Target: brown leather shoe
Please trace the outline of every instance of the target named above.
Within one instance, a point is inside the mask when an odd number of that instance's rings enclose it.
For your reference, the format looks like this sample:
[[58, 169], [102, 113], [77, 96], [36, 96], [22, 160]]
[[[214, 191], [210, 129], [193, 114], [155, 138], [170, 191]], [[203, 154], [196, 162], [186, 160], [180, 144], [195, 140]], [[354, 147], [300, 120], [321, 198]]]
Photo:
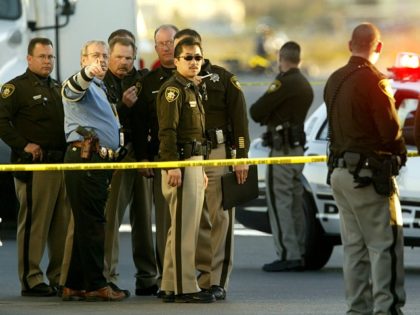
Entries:
[[65, 301], [78, 301], [85, 300], [86, 291], [84, 290], [74, 290], [70, 288], [66, 287], [63, 288], [62, 296], [62, 300]]
[[105, 286], [105, 287], [98, 289], [98, 290], [86, 292], [85, 297], [86, 295], [86, 301], [120, 301], [126, 298], [127, 296], [121, 291], [116, 291], [112, 290], [109, 286]]

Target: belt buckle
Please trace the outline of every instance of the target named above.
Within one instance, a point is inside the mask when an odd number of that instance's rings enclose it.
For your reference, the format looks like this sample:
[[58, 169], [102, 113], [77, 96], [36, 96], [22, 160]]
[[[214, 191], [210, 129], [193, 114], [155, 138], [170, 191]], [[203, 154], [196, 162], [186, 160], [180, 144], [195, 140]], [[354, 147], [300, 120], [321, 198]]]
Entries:
[[103, 159], [107, 158], [108, 154], [108, 152], [107, 148], [103, 147], [100, 147], [99, 152], [100, 157]]

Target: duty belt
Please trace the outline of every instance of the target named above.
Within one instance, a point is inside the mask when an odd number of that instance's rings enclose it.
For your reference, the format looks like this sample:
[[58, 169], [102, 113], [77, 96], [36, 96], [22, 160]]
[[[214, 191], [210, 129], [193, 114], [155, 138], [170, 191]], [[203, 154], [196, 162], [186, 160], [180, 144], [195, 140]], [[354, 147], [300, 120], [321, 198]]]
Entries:
[[[119, 152], [107, 147], [97, 145], [97, 146], [94, 147], [92, 151], [93, 153], [97, 153], [102, 159], [110, 161], [114, 161], [118, 158], [119, 154]], [[75, 141], [70, 143], [71, 148], [82, 148], [82, 141]]]
[[204, 144], [198, 141], [194, 141], [190, 143], [178, 144], [178, 150], [181, 161], [189, 158], [192, 156], [204, 156], [205, 159], [207, 159], [210, 153], [211, 149], [211, 147], [209, 143]]

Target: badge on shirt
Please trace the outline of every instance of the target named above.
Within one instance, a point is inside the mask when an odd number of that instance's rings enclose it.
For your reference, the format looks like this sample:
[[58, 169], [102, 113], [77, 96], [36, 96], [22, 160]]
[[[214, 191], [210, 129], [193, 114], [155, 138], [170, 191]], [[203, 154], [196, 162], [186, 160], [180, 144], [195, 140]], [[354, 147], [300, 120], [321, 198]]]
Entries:
[[278, 80], [274, 80], [270, 85], [267, 91], [267, 93], [272, 93], [280, 89], [281, 85], [281, 82]]
[[178, 97], [180, 93], [179, 89], [175, 87], [167, 87], [165, 91], [165, 97], [168, 102], [172, 102], [176, 100]]
[[239, 90], [241, 90], [241, 87], [239, 82], [236, 76], [232, 76], [231, 79], [230, 78], [232, 84]]
[[33, 99], [36, 100], [43, 98], [42, 97], [42, 95], [40, 94], [38, 95], [33, 96]]
[[220, 76], [216, 73], [214, 73], [210, 75], [210, 80], [215, 83], [219, 81], [220, 80]]
[[5, 99], [12, 95], [15, 90], [15, 86], [12, 84], [6, 83], [8, 84], [4, 84], [1, 89], [1, 95], [3, 99]]

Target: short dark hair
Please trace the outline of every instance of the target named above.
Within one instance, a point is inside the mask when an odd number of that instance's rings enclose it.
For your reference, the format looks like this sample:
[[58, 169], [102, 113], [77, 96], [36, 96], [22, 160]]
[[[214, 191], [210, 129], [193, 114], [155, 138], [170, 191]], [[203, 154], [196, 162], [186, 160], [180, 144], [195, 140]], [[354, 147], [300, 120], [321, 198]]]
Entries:
[[133, 33], [126, 29], [117, 29], [109, 35], [108, 39], [108, 43], [110, 43], [112, 39], [117, 38], [115, 37], [131, 38], [131, 39], [135, 45], [136, 41], [136, 39]]
[[185, 29], [180, 30], [175, 34], [174, 39], [178, 39], [181, 38], [185, 36], [192, 37], [197, 41], [201, 43], [202, 40], [200, 34], [196, 31], [192, 29], [187, 28]]
[[177, 58], [180, 56], [183, 50], [183, 47], [197, 46], [200, 48], [201, 52], [202, 53], [203, 53], [202, 46], [201, 48], [201, 43], [197, 41], [194, 37], [187, 37], [183, 39], [176, 45], [176, 46], [174, 50], [174, 57]]
[[36, 44], [40, 44], [46, 46], [50, 45], [51, 46], [53, 47], [52, 41], [50, 39], [42, 37], [35, 37], [30, 40], [27, 51], [28, 55], [32, 55]]
[[156, 34], [162, 29], [173, 29], [175, 32], [176, 33], [179, 31], [177, 27], [175, 25], [171, 24], [162, 24], [164, 25], [160, 25], [159, 27], [155, 29], [154, 34], [154, 40], [156, 40]]
[[279, 53], [279, 57], [283, 59], [292, 63], [297, 64], [300, 62], [300, 54], [301, 50], [300, 46], [296, 42], [290, 41], [284, 44], [280, 49]]
[[118, 44], [122, 45], [123, 46], [130, 46], [133, 48], [133, 52], [134, 56], [136, 52], [136, 47], [134, 42], [129, 38], [125, 37], [117, 37], [119, 36], [112, 38], [110, 42], [109, 43], [110, 52], [111, 54], [113, 50], [115, 45]]

